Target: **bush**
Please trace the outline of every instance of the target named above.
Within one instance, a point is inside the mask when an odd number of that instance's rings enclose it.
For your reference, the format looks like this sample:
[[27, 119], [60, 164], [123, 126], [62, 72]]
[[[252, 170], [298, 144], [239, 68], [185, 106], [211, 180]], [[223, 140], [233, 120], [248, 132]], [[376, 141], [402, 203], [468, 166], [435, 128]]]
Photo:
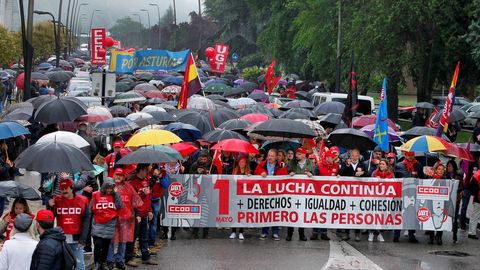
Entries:
[[265, 74], [266, 70], [266, 68], [255, 66], [251, 67], [244, 68], [242, 74], [244, 79], [250, 81], [256, 82], [259, 76]]

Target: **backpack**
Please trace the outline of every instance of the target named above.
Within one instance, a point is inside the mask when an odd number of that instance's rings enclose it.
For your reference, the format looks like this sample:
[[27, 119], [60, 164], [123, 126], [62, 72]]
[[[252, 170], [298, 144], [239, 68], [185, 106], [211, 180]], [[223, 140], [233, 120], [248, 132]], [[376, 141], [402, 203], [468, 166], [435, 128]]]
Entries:
[[76, 257], [69, 245], [65, 242], [67, 241], [62, 241], [62, 247], [65, 264], [65, 265], [64, 269], [69, 270], [75, 270], [77, 265], [76, 264]]

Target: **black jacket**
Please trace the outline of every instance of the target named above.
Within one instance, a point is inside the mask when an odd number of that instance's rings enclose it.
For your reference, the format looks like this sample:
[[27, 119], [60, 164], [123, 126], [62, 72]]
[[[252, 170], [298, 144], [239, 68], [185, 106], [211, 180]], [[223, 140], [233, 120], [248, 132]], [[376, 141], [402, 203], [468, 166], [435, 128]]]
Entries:
[[87, 135], [85, 131], [79, 130], [77, 134], [88, 142], [90, 146], [88, 147], [82, 148], [82, 149], [87, 156], [92, 160], [97, 154], [98, 153], [97, 146], [93, 138]]
[[423, 165], [417, 161], [414, 165], [414, 170], [416, 174], [413, 173], [408, 171], [406, 166], [403, 162], [399, 162], [396, 166], [394, 172], [395, 170], [395, 177], [398, 178], [421, 178], [419, 179], [425, 178], [425, 176], [423, 170]]
[[[348, 166], [347, 167], [346, 163], [342, 163], [342, 164], [339, 170], [339, 175], [342, 176], [347, 176], [356, 177], [355, 174], [356, 171], [354, 170], [352, 165]], [[360, 161], [359, 161], [357, 166], [356, 169], [358, 172], [359, 168], [365, 173], [359, 177], [367, 177], [371, 175], [368, 175], [367, 168], [366, 168], [364, 163]]]
[[65, 268], [65, 264], [62, 245], [62, 242], [66, 240], [65, 236], [62, 229], [58, 227], [46, 230], [40, 237], [40, 240], [36, 247], [33, 254], [30, 269], [33, 270], [62, 270]]

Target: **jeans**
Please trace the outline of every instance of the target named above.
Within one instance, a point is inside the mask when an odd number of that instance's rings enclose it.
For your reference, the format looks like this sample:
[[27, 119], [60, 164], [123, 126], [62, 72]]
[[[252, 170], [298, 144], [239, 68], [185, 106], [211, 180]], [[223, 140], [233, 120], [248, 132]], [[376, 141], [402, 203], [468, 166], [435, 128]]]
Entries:
[[150, 221], [148, 234], [149, 236], [148, 242], [149, 246], [153, 246], [155, 243], [156, 238], [157, 234], [157, 229], [158, 219], [160, 208], [160, 199], [153, 199], [151, 200], [151, 204], [153, 215], [153, 219]]
[[[271, 226], [272, 234], [277, 234], [278, 236], [279, 232], [279, 227], [277, 226], [273, 226], [272, 228]], [[263, 227], [262, 230], [262, 234], [264, 235], [268, 235], [270, 227]]]
[[111, 242], [108, 253], [107, 258], [107, 262], [110, 263], [123, 263], [125, 258], [125, 255], [126, 243], [123, 242], [117, 243], [117, 251], [115, 254], [115, 243]]
[[460, 215], [460, 223], [462, 228], [465, 227], [466, 223], [466, 214], [469, 202], [470, 202], [471, 192], [469, 189], [465, 189], [463, 190], [462, 205]]
[[76, 258], [77, 265], [76, 269], [79, 270], [85, 270], [84, 253], [83, 247], [82, 247], [76, 243], [69, 243], [69, 246], [74, 254]]
[[[136, 223], [135, 230], [138, 231], [139, 247], [141, 251], [143, 261], [146, 261], [150, 259], [150, 254], [148, 248], [148, 218], [146, 215], [145, 217], [141, 217], [141, 219], [140, 223]], [[135, 257], [134, 250], [134, 246], [135, 242], [130, 242], [126, 244], [126, 250], [125, 261], [129, 261]]]
[[107, 260], [108, 253], [111, 240], [110, 238], [104, 238], [93, 236], [94, 246], [94, 262], [97, 263], [105, 263]]

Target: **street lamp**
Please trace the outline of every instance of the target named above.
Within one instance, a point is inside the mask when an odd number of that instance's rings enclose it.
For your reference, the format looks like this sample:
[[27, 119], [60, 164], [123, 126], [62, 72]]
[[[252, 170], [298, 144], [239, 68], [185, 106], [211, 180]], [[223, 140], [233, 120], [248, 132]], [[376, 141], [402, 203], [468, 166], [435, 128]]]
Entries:
[[141, 24], [140, 29], [140, 31], [138, 33], [138, 40], [140, 41], [140, 45], [142, 45], [143, 41], [142, 43], [142, 36], [141, 31], [143, 27], [142, 21], [141, 20], [141, 16], [139, 14], [135, 13], [131, 14], [134, 16], [137, 16], [140, 24]]
[[78, 31], [79, 15], [80, 11], [82, 6], [87, 6], [90, 4], [86, 3], [79, 4], [79, 1], [76, 2], [77, 6], [77, 7], [74, 14], [75, 15], [73, 20], [74, 24], [74, 28], [73, 32], [71, 36], [72, 42], [73, 44], [73, 37], [76, 36], [77, 38], [77, 44], [78, 42], [78, 34], [77, 29]]
[[149, 11], [146, 9], [142, 9], [139, 11], [142, 11], [147, 12], [148, 22], [149, 29], [148, 30], [148, 45], [151, 49], [151, 24], [150, 20]]
[[177, 23], [176, 12], [176, 2], [177, 1], [173, 0], [173, 4], [174, 18], [174, 24], [175, 26], [173, 36], [174, 34], [173, 41], [174, 45], [173, 43], [174, 50], [176, 50], [176, 29], [177, 31], [176, 27]]
[[156, 6], [158, 15], [158, 29], [159, 49], [161, 49], [161, 31], [160, 22], [161, 18], [159, 8], [159, 6], [160, 5], [151, 3], [148, 5], [152, 6]]
[[95, 13], [100, 11], [102, 10], [97, 9], [93, 11], [91, 16], [90, 23], [88, 31], [89, 35], [88, 33], [89, 38], [88, 41], [90, 51], [91, 49], [91, 32], [93, 20]]
[[54, 15], [52, 13], [44, 11], [41, 11], [35, 10], [33, 13], [40, 15], [48, 15], [52, 17], [52, 21], [54, 29], [55, 48], [56, 61], [56, 67], [59, 67], [60, 49], [57, 30], [56, 31], [55, 19]]

